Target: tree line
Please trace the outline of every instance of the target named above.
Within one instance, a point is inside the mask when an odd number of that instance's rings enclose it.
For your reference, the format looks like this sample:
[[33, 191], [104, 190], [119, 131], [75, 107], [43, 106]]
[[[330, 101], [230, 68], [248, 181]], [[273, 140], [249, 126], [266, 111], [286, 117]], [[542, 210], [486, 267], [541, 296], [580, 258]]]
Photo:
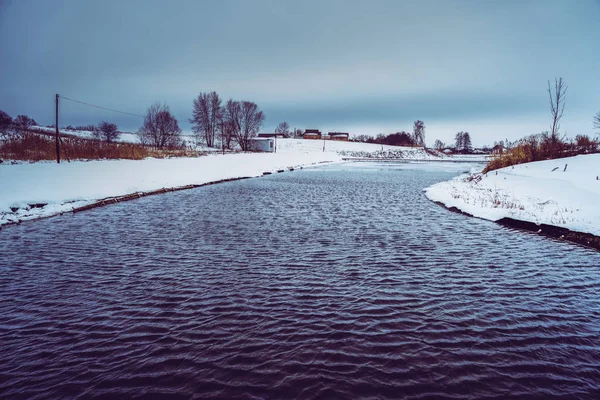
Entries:
[[[226, 149], [231, 149], [235, 142], [243, 152], [249, 150], [251, 139], [257, 135], [265, 120], [265, 116], [256, 103], [249, 101], [241, 101], [230, 99], [224, 102], [215, 91], [199, 93], [192, 103], [192, 115], [189, 121], [198, 144]], [[529, 136], [518, 142], [522, 144], [526, 143], [534, 159], [541, 153], [546, 157], [555, 157], [568, 147], [592, 149], [598, 141], [585, 135], [578, 135], [572, 143], [559, 136], [560, 124], [564, 111], [567, 87], [562, 78], [556, 78], [553, 86], [548, 80], [548, 92], [552, 120], [551, 131]], [[159, 149], [176, 149], [184, 146], [178, 122], [166, 104], [154, 103], [147, 109], [142, 126], [137, 131], [141, 143]], [[374, 137], [369, 135], [359, 135], [350, 140], [360, 142], [400, 146], [425, 146], [425, 124], [421, 119], [414, 122], [412, 132], [401, 131], [386, 135], [380, 134]], [[27, 115], [18, 115], [14, 118], [0, 109], [0, 135], [21, 134], [29, 131], [38, 123]], [[74, 128], [69, 125], [67, 129], [91, 131], [94, 138], [107, 143], [117, 142], [121, 133], [115, 123], [103, 120], [97, 125], [90, 125]], [[461, 131], [455, 135], [454, 145], [448, 145], [438, 139], [434, 143], [434, 148], [441, 150], [452, 148], [455, 152], [468, 153], [472, 151], [472, 142], [469, 132]], [[274, 131], [288, 137], [302, 137], [303, 131], [299, 129], [292, 130], [286, 121], [279, 124]], [[600, 110], [592, 119], [593, 128], [600, 130]]]
[[448, 145], [437, 138], [434, 144], [434, 148], [439, 151], [447, 149], [452, 149], [456, 153], [468, 154], [472, 152], [473, 148], [470, 133], [465, 131], [461, 131], [456, 133], [455, 137], [455, 141], [454, 145]]
[[396, 146], [402, 146], [413, 147], [420, 146], [425, 147], [425, 125], [423, 121], [418, 120], [413, 123], [413, 131], [411, 132], [402, 131], [386, 135], [381, 133], [374, 137], [370, 135], [363, 134], [355, 136], [351, 141], [366, 143], [378, 144]]
[[224, 103], [216, 92], [201, 92], [193, 102], [192, 118], [189, 119], [192, 129], [198, 141], [209, 147], [215, 147], [218, 139], [223, 149], [231, 149], [232, 142], [236, 142], [242, 151], [250, 150], [250, 141], [260, 130], [265, 119], [265, 116], [256, 103], [249, 101], [239, 101], [231, 99]]

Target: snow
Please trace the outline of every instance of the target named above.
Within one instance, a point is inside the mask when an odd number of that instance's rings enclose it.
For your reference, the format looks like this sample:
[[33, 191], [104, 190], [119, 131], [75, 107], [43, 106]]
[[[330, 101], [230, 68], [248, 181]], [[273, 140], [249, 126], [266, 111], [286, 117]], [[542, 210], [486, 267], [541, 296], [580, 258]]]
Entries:
[[277, 139], [277, 151], [312, 152], [322, 152], [324, 146], [326, 151], [335, 152], [347, 158], [393, 158], [407, 160], [439, 160], [448, 156], [434, 151], [435, 155], [428, 153], [421, 147], [410, 147], [394, 146], [366, 143], [331, 140], [295, 139]]
[[[26, 220], [49, 216], [70, 211], [74, 208], [93, 203], [98, 200], [133, 193], [212, 182], [231, 178], [260, 176], [265, 172], [274, 172], [291, 167], [308, 166], [326, 162], [341, 162], [341, 156], [330, 152], [314, 152], [310, 153], [292, 152], [274, 153], [253, 153], [218, 155], [210, 155], [194, 158], [186, 158], [127, 160], [79, 161], [57, 164], [48, 162], [11, 164], [6, 163], [0, 164], [0, 225], [21, 220]], [[35, 208], [33, 204], [48, 204], [43, 207]], [[19, 209], [15, 212], [11, 211], [11, 207]]]
[[426, 196], [432, 200], [484, 219], [496, 221], [506, 217], [535, 223], [553, 225], [600, 236], [600, 171], [600, 154], [592, 154], [523, 164], [492, 171], [485, 175], [479, 174], [461, 175], [448, 182], [442, 182], [425, 189]]

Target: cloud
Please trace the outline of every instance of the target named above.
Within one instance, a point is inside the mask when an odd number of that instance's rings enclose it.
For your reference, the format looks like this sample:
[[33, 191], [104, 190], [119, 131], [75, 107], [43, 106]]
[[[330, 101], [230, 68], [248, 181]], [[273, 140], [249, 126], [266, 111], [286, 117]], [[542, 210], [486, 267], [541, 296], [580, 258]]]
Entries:
[[[168, 4], [158, 0], [134, 1], [62, 2], [60, 7], [42, 0], [23, 2], [4, 2], [0, 7], [0, 80], [0, 107], [13, 115], [25, 113], [52, 124], [54, 93], [129, 112], [142, 113], [153, 101], [167, 101], [185, 129], [193, 98], [201, 91], [215, 90], [223, 97], [256, 101], [267, 114], [266, 130], [271, 130], [281, 119], [304, 126], [356, 126], [373, 133], [381, 127], [402, 127], [419, 117], [432, 126], [457, 122], [465, 129], [482, 123], [513, 119], [535, 120], [546, 109], [545, 81], [563, 75], [569, 86], [566, 114], [578, 115], [581, 121], [565, 121], [564, 130], [580, 130], [600, 107], [599, 75], [600, 55], [594, 50], [600, 41], [600, 29], [596, 19], [600, 9], [598, 1], [582, 0], [572, 4], [561, 1], [486, 2], [472, 1], [371, 2], [323, 1], [235, 1], [212, 2], [180, 1]], [[65, 124], [93, 123], [109, 118], [129, 129], [138, 128], [136, 120], [67, 104], [61, 111]], [[497, 129], [485, 134], [500, 135]]]

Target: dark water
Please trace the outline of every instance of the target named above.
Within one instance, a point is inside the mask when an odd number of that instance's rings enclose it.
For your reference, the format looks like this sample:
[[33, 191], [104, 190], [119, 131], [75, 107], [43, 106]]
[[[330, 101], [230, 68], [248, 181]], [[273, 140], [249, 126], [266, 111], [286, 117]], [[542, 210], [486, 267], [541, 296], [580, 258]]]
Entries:
[[600, 253], [449, 212], [427, 201], [421, 189], [454, 173], [400, 167], [361, 165], [306, 170], [162, 195], [0, 230], [0, 398], [136, 398], [411, 398], [600, 398]]

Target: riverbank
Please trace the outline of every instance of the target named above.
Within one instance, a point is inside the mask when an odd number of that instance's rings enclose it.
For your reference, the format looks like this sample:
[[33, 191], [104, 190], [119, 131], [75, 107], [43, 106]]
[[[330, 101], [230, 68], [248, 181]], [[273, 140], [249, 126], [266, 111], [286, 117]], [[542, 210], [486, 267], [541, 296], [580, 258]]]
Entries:
[[15, 223], [85, 209], [95, 204], [103, 204], [184, 188], [189, 188], [229, 180], [261, 176], [265, 173], [283, 171], [325, 163], [340, 162], [342, 157], [334, 153], [254, 153], [219, 155], [214, 155], [192, 158], [129, 160], [80, 161], [57, 164], [49, 162], [10, 164], [0, 164], [0, 225]]
[[265, 173], [281, 172], [324, 163], [342, 162], [344, 157], [366, 155], [375, 159], [384, 154], [393, 154], [395, 160], [425, 160], [452, 159], [447, 156], [420, 148], [387, 146], [364, 143], [294, 139], [276, 139], [276, 153], [241, 153], [221, 155], [215, 152], [201, 157], [160, 159], [75, 161], [68, 163], [55, 164], [51, 162], [19, 163], [5, 162], [0, 164], [0, 226], [75, 211], [149, 195], [238, 179], [261, 176]]
[[598, 243], [594, 237], [600, 237], [600, 186], [600, 154], [594, 154], [523, 164], [492, 171], [486, 174], [477, 173], [458, 176], [450, 181], [439, 183], [425, 189], [426, 196], [431, 200], [441, 204], [450, 209], [454, 209], [470, 215], [516, 227], [528, 226], [527, 230], [532, 230], [549, 236], [567, 239], [571, 237], [581, 239], [571, 240], [597, 248], [593, 243]]

